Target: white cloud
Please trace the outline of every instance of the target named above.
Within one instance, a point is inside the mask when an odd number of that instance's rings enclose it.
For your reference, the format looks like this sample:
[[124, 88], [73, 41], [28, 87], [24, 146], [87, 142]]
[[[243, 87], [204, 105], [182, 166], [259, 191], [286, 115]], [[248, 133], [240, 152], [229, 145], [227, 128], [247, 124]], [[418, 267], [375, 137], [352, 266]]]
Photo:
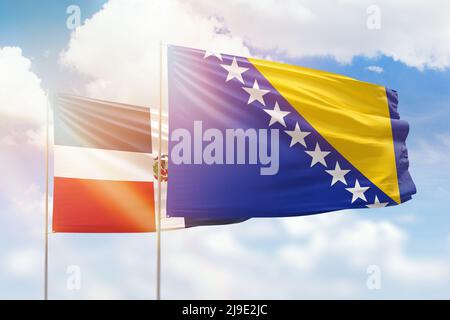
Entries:
[[24, 248], [20, 249], [16, 249], [10, 252], [2, 258], [4, 271], [9, 275], [18, 278], [30, 278], [35, 277], [42, 272], [40, 265], [42, 258], [40, 251], [36, 248]]
[[[17, 227], [19, 225], [27, 231], [27, 236], [32, 236], [36, 239], [40, 239], [43, 235], [44, 230], [45, 202], [45, 194], [38, 185], [32, 183], [24, 188], [24, 183], [29, 183], [29, 178], [25, 181], [19, 182], [17, 186], [14, 186], [14, 190], [10, 190], [6, 194], [10, 195], [12, 204], [9, 209], [9, 220], [15, 221]], [[53, 203], [51, 197], [49, 197], [49, 204]]]
[[44, 58], [48, 58], [50, 57], [52, 53], [51, 50], [47, 49], [42, 53], [42, 55]]
[[383, 68], [379, 66], [371, 65], [372, 66], [368, 66], [367, 69], [368, 70], [372, 72], [377, 73], [379, 74], [384, 72], [384, 69]]
[[413, 214], [402, 214], [397, 216], [396, 215], [395, 219], [397, 222], [405, 224], [410, 224], [415, 223], [419, 220], [418, 219], [417, 215]]
[[[44, 143], [46, 104], [46, 95], [41, 86], [41, 81], [31, 70], [31, 61], [22, 55], [21, 49], [17, 47], [5, 47], [0, 49], [0, 141], [3, 151], [0, 161], [0, 175], [5, 183], [0, 188], [0, 194], [3, 199], [4, 211], [0, 218], [11, 223], [13, 221], [27, 224], [34, 234], [42, 219], [44, 198], [39, 186], [44, 181], [42, 176], [43, 160], [42, 147]], [[30, 144], [38, 146], [39, 149], [29, 148]], [[39, 234], [43, 233], [41, 228]]]
[[410, 257], [406, 252], [407, 235], [404, 231], [390, 221], [374, 221], [358, 218], [343, 212], [342, 216], [334, 215], [323, 215], [314, 217], [307, 222], [300, 219], [284, 219], [283, 223], [286, 229], [292, 236], [305, 242], [300, 245], [287, 245], [291, 253], [296, 251], [300, 256], [304, 255], [303, 259], [310, 263], [315, 262], [316, 264], [309, 267], [315, 268], [326, 261], [327, 257], [333, 257], [353, 270], [360, 270], [375, 262], [381, 267], [383, 272], [394, 281], [403, 282], [410, 285], [427, 283], [432, 284], [439, 284], [441, 280], [449, 279], [449, 272], [450, 262], [443, 259]]
[[16, 197], [13, 198], [13, 202], [15, 207], [15, 211], [27, 215], [33, 215], [44, 211], [45, 201], [45, 196], [37, 185], [31, 184], [21, 193]]
[[[422, 289], [438, 290], [448, 288], [450, 260], [444, 257], [413, 255], [408, 252], [408, 235], [392, 222], [368, 220], [356, 213], [345, 211], [321, 215], [281, 219], [256, 219], [236, 225], [198, 228], [162, 233], [162, 292], [165, 299], [189, 298], [194, 299], [239, 299], [346, 298], [370, 298], [372, 293], [366, 286], [367, 275], [366, 270], [369, 265], [380, 266], [382, 281], [382, 295], [386, 297], [404, 297], [405, 290], [411, 293], [410, 297], [421, 298]], [[121, 299], [126, 298], [149, 299], [154, 298], [155, 270], [155, 235], [71, 235], [57, 234], [50, 237], [50, 257], [51, 265], [50, 292], [52, 298], [89, 299]], [[78, 265], [81, 269], [81, 291], [71, 291], [66, 288], [67, 275], [65, 271], [68, 265]], [[20, 265], [34, 256], [22, 254], [12, 262], [8, 262], [12, 256], [4, 260], [9, 266]], [[17, 270], [23, 277], [28, 273]]]
[[[0, 218], [0, 251], [1, 255], [0, 271], [0, 295], [7, 298], [21, 297], [26, 298], [35, 297], [36, 292], [41, 293], [43, 258], [44, 214], [44, 197], [41, 186], [44, 181], [43, 170], [44, 172], [42, 145], [47, 102], [46, 95], [41, 85], [41, 80], [33, 73], [31, 60], [23, 56], [21, 49], [17, 47], [2, 47], [0, 51], [0, 143], [2, 150], [0, 161], [0, 174], [3, 182], [0, 188], [0, 203], [1, 207]], [[30, 243], [38, 243], [37, 247], [29, 247]], [[32, 148], [30, 144], [36, 145], [40, 148]]]
[[159, 69], [160, 41], [182, 45], [235, 53], [248, 56], [248, 51], [241, 38], [217, 32], [224, 25], [215, 18], [198, 14], [189, 4], [182, 1], [110, 0], [105, 6], [82, 26], [73, 33], [67, 49], [61, 55], [61, 61], [63, 65], [68, 66], [83, 74], [90, 76], [92, 80], [86, 85], [86, 94], [94, 97], [143, 105], [157, 106], [159, 95]]
[[5, 146], [11, 147], [16, 146], [23, 148], [23, 144], [28, 143], [35, 144], [39, 146], [43, 145], [42, 141], [39, 141], [39, 136], [42, 132], [45, 121], [47, 101], [45, 93], [41, 86], [41, 80], [31, 70], [31, 61], [22, 55], [21, 49], [17, 47], [0, 47], [0, 138], [0, 143]]
[[[356, 54], [371, 57], [384, 54], [415, 68], [446, 68], [450, 66], [450, 27], [447, 13], [450, 9], [450, 2], [442, 0], [431, 4], [425, 1], [395, 1], [381, 0], [374, 3], [380, 8], [380, 30], [368, 29], [366, 25], [371, 12], [367, 13], [367, 8], [374, 4], [371, 0], [314, 1], [308, 0], [299, 1], [251, 0], [210, 1], [206, 0], [193, 0], [194, 6], [204, 14], [223, 18], [227, 28], [232, 34], [243, 38], [256, 48], [264, 50], [272, 49], [292, 57], [307, 56], [331, 56], [342, 62], [349, 62]], [[411, 17], [423, 17], [420, 21]]]
[[[258, 219], [225, 228], [221, 227], [200, 228], [164, 234], [164, 290], [166, 298], [321, 298], [355, 298], [370, 297], [370, 291], [366, 288], [367, 267], [374, 264], [380, 267], [383, 284], [391, 288], [386, 295], [400, 297], [405, 287], [420, 292], [420, 288], [444, 287], [450, 281], [450, 260], [443, 258], [412, 255], [408, 253], [408, 236], [404, 231], [390, 221], [376, 221], [364, 219], [348, 211], [314, 216], [280, 219]], [[261, 235], [255, 236], [254, 230], [272, 230], [269, 236]]]
[[7, 134], [2, 137], [0, 141], [0, 145], [5, 146], [15, 146], [17, 144], [13, 135], [9, 134]]
[[[34, 129], [29, 129], [25, 132], [27, 139], [27, 141], [29, 144], [37, 146], [39, 148], [44, 149], [46, 144], [46, 126], [44, 125]], [[49, 137], [51, 133], [49, 131]]]
[[430, 165], [437, 164], [446, 163], [450, 161], [450, 132], [445, 132], [438, 134], [433, 134], [430, 139], [419, 138], [417, 142], [417, 149], [413, 149], [411, 153], [411, 161], [423, 165]]
[[31, 61], [22, 55], [21, 49], [17, 47], [0, 47], [0, 113], [2, 117], [2, 125], [11, 118], [23, 121], [28, 121], [34, 124], [42, 124], [45, 119], [46, 96], [41, 87], [41, 81], [31, 70]]

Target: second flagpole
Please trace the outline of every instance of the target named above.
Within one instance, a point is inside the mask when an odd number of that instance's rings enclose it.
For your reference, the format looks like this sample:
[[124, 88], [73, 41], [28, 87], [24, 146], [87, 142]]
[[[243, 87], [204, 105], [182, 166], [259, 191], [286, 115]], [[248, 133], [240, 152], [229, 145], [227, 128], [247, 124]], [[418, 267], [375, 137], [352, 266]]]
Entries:
[[162, 116], [163, 94], [163, 83], [162, 79], [163, 75], [163, 45], [160, 41], [160, 90], [159, 109], [158, 132], [158, 197], [158, 208], [156, 220], [157, 234], [156, 241], [157, 245], [157, 249], [156, 282], [156, 300], [161, 300], [161, 202], [162, 198], [161, 181], [161, 165], [162, 143]]

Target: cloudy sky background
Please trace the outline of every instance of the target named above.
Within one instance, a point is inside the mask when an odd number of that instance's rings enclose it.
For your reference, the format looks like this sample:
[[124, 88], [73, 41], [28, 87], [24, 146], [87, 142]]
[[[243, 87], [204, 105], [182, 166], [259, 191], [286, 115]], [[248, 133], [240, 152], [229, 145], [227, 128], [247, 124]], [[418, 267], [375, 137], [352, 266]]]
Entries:
[[[322, 1], [232, 0], [224, 2], [200, 0], [185, 1], [113, 0], [14, 1], [0, 0], [0, 176], [2, 180], [0, 187], [0, 298], [41, 299], [43, 292], [44, 214], [44, 163], [46, 90], [59, 91], [133, 104], [157, 106], [159, 85], [159, 41], [234, 54], [256, 56], [331, 71], [399, 90], [401, 116], [410, 122], [411, 128], [408, 144], [412, 175], [419, 191], [413, 200], [397, 207], [374, 210], [344, 211], [315, 216], [280, 219], [255, 219], [238, 225], [184, 230], [163, 234], [163, 298], [370, 298], [450, 298], [450, 218], [447, 201], [450, 197], [450, 175], [447, 169], [450, 156], [450, 25], [448, 21], [449, 1]], [[50, 234], [50, 299], [132, 298], [154, 299], [155, 271], [155, 235], [78, 235]], [[81, 269], [81, 290], [67, 289], [67, 268], [74, 265]], [[81, 25], [73, 30], [67, 28], [67, 7], [77, 4], [81, 10]], [[381, 271], [381, 289], [371, 290], [367, 288], [368, 268], [374, 265]], [[380, 29], [371, 29], [373, 14], [380, 9]]]

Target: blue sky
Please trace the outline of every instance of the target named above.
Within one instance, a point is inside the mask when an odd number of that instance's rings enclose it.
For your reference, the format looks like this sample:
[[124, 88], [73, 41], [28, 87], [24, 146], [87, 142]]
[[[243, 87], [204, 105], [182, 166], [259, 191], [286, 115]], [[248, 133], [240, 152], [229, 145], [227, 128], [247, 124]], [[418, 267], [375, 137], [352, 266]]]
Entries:
[[[164, 234], [164, 261], [163, 296], [169, 298], [331, 298], [450, 298], [450, 218], [446, 201], [450, 195], [450, 174], [444, 169], [450, 158], [450, 80], [448, 38], [430, 37], [430, 43], [422, 43], [419, 30], [416, 36], [404, 18], [392, 25], [390, 13], [401, 10], [406, 15], [415, 12], [432, 13], [435, 9], [425, 2], [405, 8], [381, 1], [382, 27], [380, 33], [340, 25], [339, 21], [352, 21], [363, 26], [368, 4], [329, 4], [329, 9], [307, 2], [294, 8], [290, 4], [273, 12], [247, 9], [255, 2], [236, 1], [235, 5], [250, 11], [256, 22], [269, 20], [274, 30], [257, 33], [225, 4], [209, 5], [207, 1], [197, 0], [182, 5], [175, 0], [163, 5], [137, 0], [132, 2], [114, 0], [103, 10], [104, 1], [16, 1], [0, 0], [0, 48], [19, 47], [23, 51], [10, 59], [28, 59], [32, 65], [24, 73], [24, 80], [32, 73], [41, 80], [36, 90], [59, 90], [138, 104], [154, 103], [157, 90], [154, 86], [158, 36], [168, 42], [241, 54], [251, 54], [342, 74], [395, 89], [399, 92], [401, 117], [410, 123], [410, 134], [407, 141], [410, 159], [410, 171], [419, 191], [412, 200], [400, 206], [373, 211], [341, 212], [316, 217], [256, 220], [233, 226], [201, 228]], [[2, 122], [7, 124], [2, 131], [2, 175], [11, 186], [0, 188], [0, 298], [40, 298], [42, 294], [42, 233], [43, 151], [42, 147], [29, 141], [28, 132], [39, 134], [42, 122], [2, 109]], [[55, 298], [153, 298], [154, 235], [50, 235], [51, 266], [50, 297]], [[365, 288], [366, 266], [378, 263], [385, 271], [382, 290], [372, 291]], [[79, 291], [68, 291], [65, 287], [67, 265], [81, 265], [84, 287]], [[83, 22], [75, 37], [66, 27], [66, 8], [73, 4], [80, 5]], [[346, 248], [348, 233], [361, 234], [361, 246]], [[342, 246], [320, 246], [320, 236], [331, 241], [335, 238], [342, 240]], [[437, 16], [434, 29], [450, 28], [445, 19]], [[330, 41], [340, 27], [347, 35], [338, 42]], [[278, 17], [287, 11], [303, 16], [301, 21], [289, 16], [285, 20]], [[315, 47], [310, 37], [325, 39]], [[370, 71], [369, 66], [382, 67], [382, 73]], [[385, 40], [388, 36], [396, 37], [395, 45]], [[17, 101], [26, 96], [27, 92], [18, 92]], [[336, 21], [326, 19], [336, 11]], [[275, 5], [273, 1], [266, 0], [267, 7]], [[90, 22], [84, 22], [98, 12]]]

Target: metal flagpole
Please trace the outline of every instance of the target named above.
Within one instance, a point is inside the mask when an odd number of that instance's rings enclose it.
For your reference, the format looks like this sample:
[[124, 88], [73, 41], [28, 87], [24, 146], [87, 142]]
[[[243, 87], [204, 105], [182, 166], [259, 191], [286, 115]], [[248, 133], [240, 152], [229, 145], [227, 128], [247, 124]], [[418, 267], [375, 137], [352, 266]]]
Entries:
[[161, 199], [161, 192], [162, 194], [161, 185], [161, 165], [162, 143], [162, 115], [163, 93], [163, 83], [162, 79], [163, 73], [163, 45], [160, 41], [160, 93], [159, 110], [158, 133], [158, 207], [156, 223], [157, 233], [157, 251], [156, 286], [156, 300], [161, 300]]
[[45, 203], [45, 245], [44, 278], [44, 300], [48, 300], [48, 206], [49, 208], [48, 197], [49, 183], [48, 179], [49, 169], [49, 117], [50, 99], [50, 95], [48, 90], [47, 93], [46, 116], [46, 137], [45, 160]]

